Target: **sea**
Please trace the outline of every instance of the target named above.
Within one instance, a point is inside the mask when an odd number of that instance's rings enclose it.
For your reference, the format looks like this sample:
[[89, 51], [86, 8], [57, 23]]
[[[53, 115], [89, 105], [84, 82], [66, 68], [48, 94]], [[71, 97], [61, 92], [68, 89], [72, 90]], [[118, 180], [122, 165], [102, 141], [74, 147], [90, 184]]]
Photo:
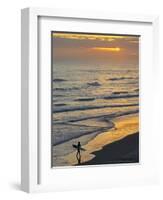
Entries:
[[54, 64], [52, 72], [52, 138], [52, 154], [53, 166], [59, 166], [63, 164], [63, 160], [60, 158], [73, 151], [72, 143], [77, 143], [82, 138], [86, 138], [81, 140], [83, 146], [85, 144], [92, 138], [106, 130], [113, 128], [115, 128], [112, 120], [117, 117], [137, 113], [139, 112], [139, 67], [134, 65], [124, 66], [116, 66], [104, 65], [100, 66], [78, 65], [73, 64], [65, 65], [60, 65]]

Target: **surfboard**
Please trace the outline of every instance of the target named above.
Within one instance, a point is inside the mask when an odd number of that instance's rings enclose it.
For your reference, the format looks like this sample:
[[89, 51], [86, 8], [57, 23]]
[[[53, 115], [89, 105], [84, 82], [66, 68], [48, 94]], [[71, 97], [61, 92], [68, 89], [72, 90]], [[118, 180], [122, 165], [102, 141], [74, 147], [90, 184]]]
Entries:
[[[78, 146], [74, 144], [72, 146], [76, 149], [78, 149]], [[80, 150], [85, 151], [85, 149], [81, 147], [80, 146]]]

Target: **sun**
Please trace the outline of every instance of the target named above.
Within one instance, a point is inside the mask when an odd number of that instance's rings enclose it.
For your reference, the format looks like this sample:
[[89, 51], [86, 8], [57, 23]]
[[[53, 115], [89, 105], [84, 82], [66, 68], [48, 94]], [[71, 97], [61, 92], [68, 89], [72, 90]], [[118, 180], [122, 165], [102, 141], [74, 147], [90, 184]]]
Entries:
[[118, 47], [115, 48], [116, 51], [120, 51], [121, 49]]

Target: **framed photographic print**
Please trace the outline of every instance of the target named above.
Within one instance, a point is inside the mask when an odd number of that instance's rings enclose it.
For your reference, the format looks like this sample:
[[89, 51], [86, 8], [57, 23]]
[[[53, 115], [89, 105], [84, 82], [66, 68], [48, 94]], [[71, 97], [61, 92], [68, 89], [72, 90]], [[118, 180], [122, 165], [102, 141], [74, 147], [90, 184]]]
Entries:
[[139, 35], [116, 35], [69, 32], [52, 32], [52, 86], [51, 90], [52, 102], [52, 122], [51, 130], [52, 138], [52, 167], [61, 166], [91, 165], [129, 163], [139, 163]]
[[50, 9], [30, 8], [22, 10], [22, 158], [22, 189], [27, 192], [68, 190], [73, 189], [99, 188], [128, 185], [135, 185], [152, 184], [158, 182], [158, 158], [157, 153], [158, 149], [157, 140], [158, 129], [156, 124], [154, 107], [157, 96], [156, 83], [158, 60], [158, 16], [133, 16], [92, 12], [64, 11]]

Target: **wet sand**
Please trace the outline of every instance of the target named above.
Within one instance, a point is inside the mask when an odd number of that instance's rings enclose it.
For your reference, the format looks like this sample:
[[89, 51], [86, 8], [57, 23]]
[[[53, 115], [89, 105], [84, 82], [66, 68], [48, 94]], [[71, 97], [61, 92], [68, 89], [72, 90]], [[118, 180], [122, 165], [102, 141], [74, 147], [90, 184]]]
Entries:
[[[81, 154], [81, 164], [84, 165], [108, 164], [111, 163], [123, 163], [138, 162], [139, 158], [138, 156], [139, 140], [139, 136], [138, 132], [139, 128], [139, 119], [138, 114], [131, 114], [133, 115], [129, 115], [121, 117], [116, 118], [113, 122], [115, 124], [115, 128], [99, 134], [85, 145], [82, 147], [87, 151], [82, 151]], [[77, 165], [76, 152], [74, 152], [65, 156], [64, 159], [68, 164], [69, 166], [76, 165]]]

